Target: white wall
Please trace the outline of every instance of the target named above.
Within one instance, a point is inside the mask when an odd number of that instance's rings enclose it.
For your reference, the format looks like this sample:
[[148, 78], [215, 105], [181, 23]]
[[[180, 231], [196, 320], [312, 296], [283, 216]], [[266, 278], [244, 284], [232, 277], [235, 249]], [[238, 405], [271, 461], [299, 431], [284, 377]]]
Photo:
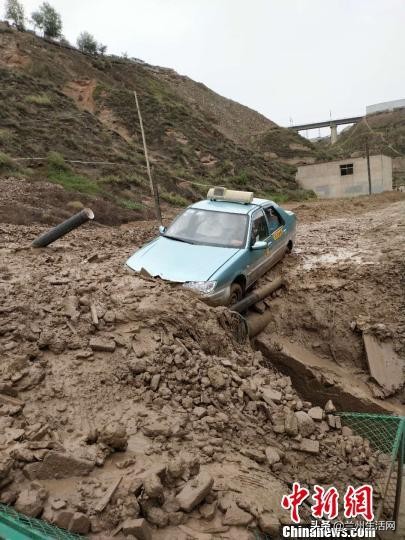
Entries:
[[[321, 198], [351, 197], [369, 193], [367, 162], [365, 158], [350, 158], [342, 160], [330, 162], [307, 165], [298, 167], [296, 178], [299, 185], [305, 189], [311, 189]], [[370, 157], [370, 161], [372, 193], [378, 193], [392, 190], [392, 159], [388, 156], [376, 155]], [[340, 165], [348, 164], [353, 163], [353, 174], [349, 175], [341, 176]]]

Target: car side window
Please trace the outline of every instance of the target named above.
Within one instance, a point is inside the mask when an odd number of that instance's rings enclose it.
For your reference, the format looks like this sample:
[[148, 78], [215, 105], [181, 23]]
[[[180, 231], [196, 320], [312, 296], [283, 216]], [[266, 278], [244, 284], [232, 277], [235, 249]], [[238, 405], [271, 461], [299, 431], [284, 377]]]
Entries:
[[264, 209], [267, 219], [269, 226], [270, 232], [273, 232], [278, 228], [283, 225], [283, 222], [281, 218], [274, 208], [270, 206]]
[[266, 220], [262, 211], [261, 211], [254, 214], [252, 218], [251, 241], [253, 243], [264, 240], [269, 237], [269, 233], [268, 228]]

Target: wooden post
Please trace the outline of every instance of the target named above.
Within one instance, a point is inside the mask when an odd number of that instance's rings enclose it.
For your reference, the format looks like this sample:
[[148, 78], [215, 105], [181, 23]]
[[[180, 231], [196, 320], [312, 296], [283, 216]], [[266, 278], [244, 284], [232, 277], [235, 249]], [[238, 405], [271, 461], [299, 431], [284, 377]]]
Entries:
[[367, 163], [368, 182], [369, 188], [369, 195], [373, 194], [372, 193], [371, 177], [370, 158], [369, 150], [368, 137], [366, 137], [365, 147]]
[[142, 137], [143, 144], [146, 163], [148, 176], [149, 177], [151, 193], [154, 199], [155, 206], [156, 218], [159, 224], [162, 224], [162, 220], [160, 206], [158, 190], [151, 173], [146, 142], [141, 112], [138, 100], [136, 91], [134, 91], [134, 95], [139, 119]]

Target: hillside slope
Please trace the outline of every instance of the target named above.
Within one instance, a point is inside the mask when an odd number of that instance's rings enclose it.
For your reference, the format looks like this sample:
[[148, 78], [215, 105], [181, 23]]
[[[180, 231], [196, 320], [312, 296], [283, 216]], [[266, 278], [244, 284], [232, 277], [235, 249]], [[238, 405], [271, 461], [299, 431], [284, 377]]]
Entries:
[[326, 158], [334, 159], [344, 157], [356, 157], [364, 154], [366, 141], [367, 139], [371, 154], [384, 154], [392, 157], [393, 161], [394, 185], [405, 185], [405, 109], [399, 109], [392, 111], [387, 111], [365, 116], [360, 122], [342, 131], [336, 144], [326, 146], [322, 143], [318, 145], [314, 145], [320, 156], [322, 148]]
[[[80, 52], [40, 38], [29, 32], [19, 32], [0, 22], [0, 97], [2, 105], [0, 113], [0, 151], [14, 158], [24, 158], [18, 167], [5, 156], [0, 161], [0, 173], [14, 168], [13, 174], [51, 180], [70, 190], [104, 198], [124, 208], [141, 212], [150, 202], [138, 120], [133, 92], [137, 91], [141, 105], [154, 175], [159, 184], [162, 199], [177, 206], [204, 195], [208, 185], [217, 184], [253, 190], [261, 194], [296, 190], [294, 175], [296, 168], [253, 147], [250, 140], [274, 127], [274, 123], [248, 108], [225, 99], [203, 86], [170, 70], [147, 65], [141, 62], [108, 57], [91, 57]], [[25, 158], [46, 158], [49, 152], [57, 152], [50, 162], [43, 159], [29, 160]], [[97, 163], [64, 163], [62, 157], [66, 160]]]

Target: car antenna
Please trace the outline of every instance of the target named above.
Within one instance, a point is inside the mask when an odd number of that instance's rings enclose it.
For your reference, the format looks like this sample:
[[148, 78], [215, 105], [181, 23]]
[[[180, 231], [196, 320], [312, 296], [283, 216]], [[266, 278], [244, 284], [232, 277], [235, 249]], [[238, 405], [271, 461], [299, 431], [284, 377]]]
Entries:
[[151, 193], [154, 199], [155, 206], [156, 218], [159, 224], [162, 225], [162, 220], [159, 197], [158, 188], [152, 176], [149, 160], [147, 148], [145, 135], [143, 125], [142, 117], [137, 95], [136, 91], [134, 91], [134, 95], [138, 114], [141, 132], [146, 163], [148, 176], [149, 177]]

